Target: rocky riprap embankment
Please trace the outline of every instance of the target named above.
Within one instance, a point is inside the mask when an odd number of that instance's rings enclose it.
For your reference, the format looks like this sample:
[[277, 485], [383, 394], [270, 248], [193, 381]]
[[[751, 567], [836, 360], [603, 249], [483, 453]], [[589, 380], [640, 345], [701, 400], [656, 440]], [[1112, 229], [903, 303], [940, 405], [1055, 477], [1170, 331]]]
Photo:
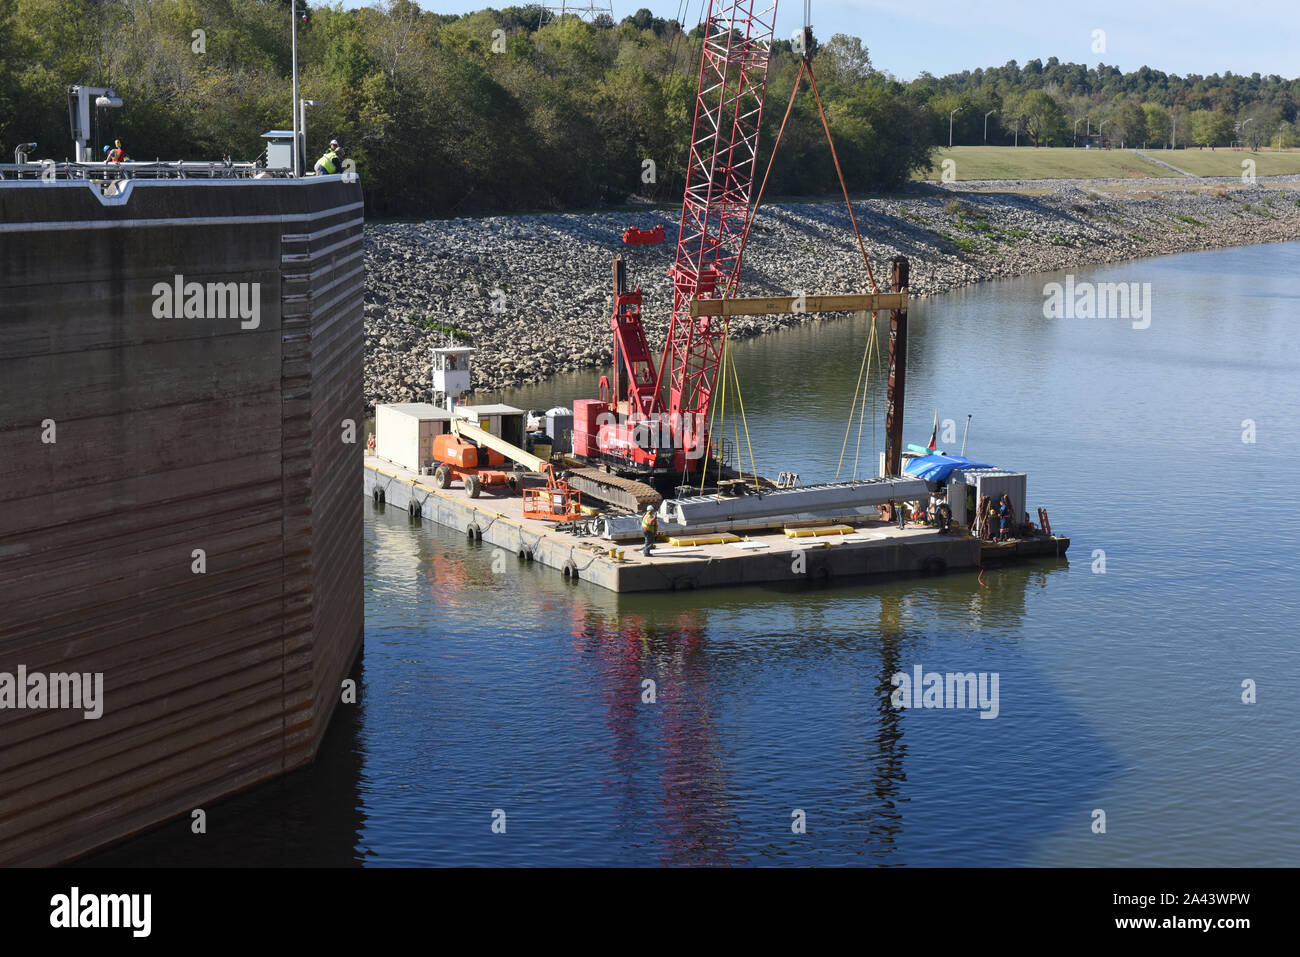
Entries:
[[[433, 221], [416, 224], [371, 224], [366, 227], [367, 284], [365, 314], [367, 403], [428, 400], [431, 346], [447, 341], [431, 324], [455, 327], [473, 337], [475, 389], [487, 392], [609, 362], [611, 356], [612, 258], [623, 255], [631, 281], [645, 292], [643, 319], [654, 354], [662, 347], [671, 305], [671, 286], [666, 274], [673, 256], [678, 220], [673, 212], [538, 215]], [[886, 289], [890, 258], [901, 253], [911, 259], [910, 293], [922, 297], [984, 280], [1172, 253], [1300, 238], [1300, 180], [1281, 178], [1246, 187], [1237, 180], [1144, 180], [969, 183], [921, 187], [915, 195], [858, 200], [853, 206], [878, 284]], [[843, 203], [823, 202], [764, 206], [745, 254], [740, 295], [861, 292], [871, 290]], [[786, 315], [732, 319], [732, 335], [743, 338], [815, 317]], [[620, 236], [629, 223], [645, 228], [659, 221], [668, 225], [669, 241], [657, 246], [625, 247]]]

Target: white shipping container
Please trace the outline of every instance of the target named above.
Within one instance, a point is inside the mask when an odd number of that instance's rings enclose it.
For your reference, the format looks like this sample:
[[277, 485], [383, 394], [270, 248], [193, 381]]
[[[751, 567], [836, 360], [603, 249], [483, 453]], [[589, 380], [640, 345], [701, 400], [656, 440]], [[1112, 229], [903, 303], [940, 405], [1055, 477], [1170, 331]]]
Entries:
[[450, 414], [446, 409], [427, 403], [401, 403], [376, 405], [376, 455], [400, 466], [417, 472], [434, 464], [433, 455], [434, 437], [449, 431]]

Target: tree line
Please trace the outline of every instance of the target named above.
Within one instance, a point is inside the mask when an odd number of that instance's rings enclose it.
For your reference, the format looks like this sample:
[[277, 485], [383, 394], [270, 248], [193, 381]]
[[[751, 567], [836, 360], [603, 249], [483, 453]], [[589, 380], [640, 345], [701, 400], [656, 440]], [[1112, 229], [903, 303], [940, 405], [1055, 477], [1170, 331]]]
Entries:
[[[386, 0], [370, 7], [312, 6], [298, 17], [300, 96], [319, 102], [308, 110], [309, 165], [335, 136], [359, 170], [370, 216], [413, 217], [595, 207], [641, 199], [679, 202], [694, 109], [702, 30], [639, 11], [619, 22], [554, 16], [534, 5], [448, 16], [427, 12], [408, 0]], [[91, 124], [96, 147], [120, 137], [132, 159], [253, 159], [265, 148], [261, 133], [290, 126], [290, 4], [305, 0], [0, 0], [0, 151], [36, 140], [35, 158], [71, 156], [66, 89], [72, 83], [111, 87], [126, 103], [121, 110], [97, 110]], [[1177, 125], [1176, 142], [1228, 142], [1246, 118], [1250, 136], [1294, 136], [1296, 82], [1274, 77], [1172, 77], [1144, 69], [1133, 74], [1048, 61], [904, 82], [875, 69], [860, 39], [835, 34], [814, 50], [819, 86], [848, 186], [855, 191], [900, 189], [915, 172], [928, 169], [935, 144], [947, 143], [949, 112], [955, 108], [954, 143], [982, 143], [984, 112], [994, 109], [988, 142], [1070, 143], [1070, 126], [1083, 110], [1127, 146], [1165, 141], [1164, 118]], [[797, 97], [768, 188], [768, 197], [826, 195], [839, 189], [815, 103], [807, 88]], [[762, 139], [770, 148], [794, 83], [800, 59], [786, 39], [773, 44]]]
[[[944, 120], [954, 108], [953, 145], [1002, 144], [1015, 140], [1046, 146], [1083, 145], [1091, 134], [1093, 144], [1122, 147], [1261, 146], [1286, 149], [1300, 146], [1300, 128], [1297, 124], [1297, 103], [1300, 99], [1300, 80], [1256, 74], [1171, 75], [1145, 66], [1128, 74], [1103, 63], [1094, 68], [1050, 58], [1044, 63], [1036, 58], [1021, 66], [1014, 60], [1001, 67], [955, 73], [938, 79], [924, 72], [909, 86]], [[948, 141], [945, 121], [943, 143]]]
[[[300, 96], [320, 102], [307, 110], [309, 164], [335, 136], [358, 167], [371, 216], [445, 216], [497, 211], [588, 208], [624, 202], [633, 194], [661, 203], [680, 200], [693, 114], [702, 33], [640, 11], [618, 23], [552, 16], [536, 5], [455, 16], [429, 13], [407, 0], [390, 0], [370, 7], [313, 6], [299, 25]], [[65, 87], [73, 83], [110, 87], [123, 99], [123, 109], [94, 111], [95, 147], [119, 137], [133, 159], [251, 159], [263, 150], [262, 132], [290, 127], [290, 0], [0, 0], [0, 148], [10, 151], [19, 142], [38, 141], [33, 158], [65, 159], [71, 154]], [[837, 36], [826, 43], [819, 57], [821, 90], [851, 189], [899, 189], [913, 172], [928, 167], [932, 134], [929, 112], [900, 84], [876, 73], [859, 41]], [[806, 91], [796, 104], [768, 196], [823, 194], [838, 188], [814, 103]], [[785, 40], [774, 47], [770, 81], [765, 142], [770, 145], [799, 63]]]

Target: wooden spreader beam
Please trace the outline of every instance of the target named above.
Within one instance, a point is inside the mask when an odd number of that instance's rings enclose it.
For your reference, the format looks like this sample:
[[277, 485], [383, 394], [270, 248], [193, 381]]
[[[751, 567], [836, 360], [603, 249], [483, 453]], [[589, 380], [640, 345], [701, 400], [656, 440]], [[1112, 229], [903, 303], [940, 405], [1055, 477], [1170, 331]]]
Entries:
[[[693, 318], [707, 316], [721, 316], [840, 312], [848, 311], [907, 310], [907, 293], [905, 289], [896, 293], [806, 296], [801, 299], [794, 297], [752, 298], [691, 299], [690, 314]], [[803, 307], [796, 310], [796, 304]]]

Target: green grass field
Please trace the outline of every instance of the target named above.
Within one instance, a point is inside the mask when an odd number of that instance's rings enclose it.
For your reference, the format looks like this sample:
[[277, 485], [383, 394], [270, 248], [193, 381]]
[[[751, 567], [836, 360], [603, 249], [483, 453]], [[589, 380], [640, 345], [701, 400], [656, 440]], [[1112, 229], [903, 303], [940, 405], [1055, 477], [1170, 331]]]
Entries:
[[1164, 160], [1181, 169], [1198, 176], [1240, 176], [1242, 172], [1242, 160], [1253, 159], [1256, 165], [1255, 172], [1257, 176], [1300, 174], [1300, 152], [1260, 152], [1254, 153], [1244, 150], [1217, 149], [1213, 151], [1196, 149], [1162, 151], [1148, 151], [1151, 155]]
[[1170, 177], [1178, 175], [1166, 168], [1149, 162], [1128, 150], [1093, 150], [1044, 147], [963, 146], [936, 150], [934, 164], [929, 173], [919, 179], [940, 180], [943, 169], [943, 161], [950, 158], [955, 162], [954, 173], [958, 181], [981, 180], [1022, 180], [1090, 178], [1153, 177]]
[[[1153, 177], [1178, 178], [1171, 170], [1145, 159], [1132, 150], [1112, 150], [991, 146], [963, 146], [936, 150], [934, 164], [927, 174], [916, 179], [940, 180], [945, 159], [953, 159], [956, 180], [1032, 180]], [[1257, 176], [1300, 174], [1300, 151], [1281, 153], [1219, 149], [1214, 151], [1194, 149], [1166, 150], [1146, 150], [1151, 155], [1197, 176], [1240, 176], [1242, 159], [1255, 159]]]

